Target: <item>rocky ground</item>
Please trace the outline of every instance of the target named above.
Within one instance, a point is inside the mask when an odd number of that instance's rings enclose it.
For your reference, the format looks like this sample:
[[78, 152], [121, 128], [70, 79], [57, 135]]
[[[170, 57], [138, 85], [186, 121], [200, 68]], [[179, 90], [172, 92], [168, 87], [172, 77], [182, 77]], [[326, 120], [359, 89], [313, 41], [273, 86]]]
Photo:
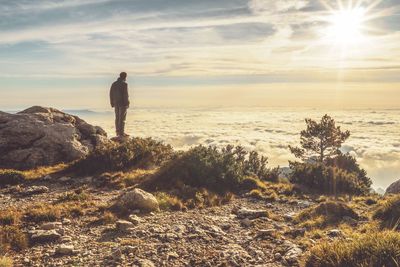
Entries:
[[94, 208], [87, 211], [84, 215], [61, 218], [55, 222], [24, 223], [23, 230], [30, 236], [31, 246], [22, 252], [11, 255], [16, 266], [296, 266], [305, 249], [293, 238], [299, 235], [304, 235], [304, 229], [299, 229], [291, 221], [292, 216], [313, 203], [308, 200], [280, 200], [272, 202], [239, 196], [235, 197], [227, 204], [221, 206], [183, 211], [163, 211], [144, 214], [134, 212], [127, 218], [117, 218], [118, 221], [104, 222], [99, 221], [100, 214], [98, 207], [107, 207], [121, 194], [121, 190], [109, 190], [105, 188], [99, 188], [89, 185], [92, 178], [78, 179], [69, 179], [64, 177], [56, 180], [49, 177], [28, 184], [0, 189], [0, 210], [12, 207], [23, 209], [35, 203], [53, 203], [67, 192], [84, 186]]

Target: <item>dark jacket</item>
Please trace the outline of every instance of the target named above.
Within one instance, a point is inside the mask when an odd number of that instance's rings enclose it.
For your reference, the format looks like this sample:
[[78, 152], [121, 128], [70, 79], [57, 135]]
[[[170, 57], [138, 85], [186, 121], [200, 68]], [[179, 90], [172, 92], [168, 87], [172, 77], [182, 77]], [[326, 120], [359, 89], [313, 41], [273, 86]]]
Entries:
[[118, 80], [113, 83], [110, 90], [110, 102], [112, 107], [129, 107], [130, 102], [129, 101], [128, 89], [128, 85], [125, 81], [120, 78], [118, 78]]

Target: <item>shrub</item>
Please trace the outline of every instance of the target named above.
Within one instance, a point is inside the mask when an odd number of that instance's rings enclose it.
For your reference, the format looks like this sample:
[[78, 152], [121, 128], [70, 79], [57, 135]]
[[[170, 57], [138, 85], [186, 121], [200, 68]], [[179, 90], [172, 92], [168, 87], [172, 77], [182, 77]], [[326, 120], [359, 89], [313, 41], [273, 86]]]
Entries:
[[91, 197], [88, 193], [87, 193], [80, 189], [78, 189], [72, 192], [68, 192], [64, 193], [60, 196], [56, 202], [58, 203], [63, 202], [82, 201], [86, 201], [92, 198]]
[[7, 252], [9, 250], [20, 251], [28, 247], [28, 240], [26, 234], [23, 233], [21, 229], [16, 226], [2, 226], [4, 227], [0, 227], [0, 254]]
[[12, 185], [16, 185], [21, 183], [25, 181], [26, 178], [23, 172], [14, 170], [0, 170], [0, 188], [1, 186]]
[[293, 163], [292, 161], [291, 166], [292, 172], [290, 176], [290, 182], [304, 186], [308, 189], [315, 192], [327, 194], [355, 194], [357, 195], [368, 194], [369, 190], [369, 186], [359, 180], [359, 177], [355, 173], [351, 173], [336, 167], [328, 166], [317, 163]]
[[400, 195], [395, 195], [397, 196], [393, 196], [386, 200], [381, 204], [379, 206], [373, 215], [373, 218], [381, 221], [381, 226], [385, 228], [400, 229], [399, 224], [400, 226]]
[[0, 267], [12, 267], [13, 265], [13, 260], [10, 258], [3, 256], [4, 257], [0, 256]]
[[177, 210], [181, 210], [185, 207], [184, 206], [182, 202], [178, 197], [174, 196], [171, 195], [164, 192], [159, 192], [155, 194], [155, 196], [159, 202], [159, 206], [161, 210], [171, 210], [175, 211]]
[[342, 202], [327, 201], [321, 203], [314, 207], [311, 207], [301, 212], [294, 220], [298, 222], [302, 222], [304, 226], [312, 227], [316, 226], [321, 227], [325, 227], [329, 225], [336, 224], [340, 223], [345, 217], [349, 217], [353, 219], [358, 219], [359, 217], [357, 213], [353, 211], [354, 210]]
[[25, 214], [25, 220], [29, 222], [41, 223], [42, 222], [51, 222], [60, 219], [61, 215], [61, 209], [59, 206], [55, 205], [45, 204], [40, 204], [42, 205], [37, 205], [30, 208], [29, 209]]
[[82, 175], [90, 175], [113, 171], [123, 171], [135, 168], [145, 168], [155, 165], [159, 165], [168, 160], [174, 155], [172, 147], [150, 138], [133, 138], [128, 141], [121, 144], [117, 143], [110, 143], [102, 147], [95, 150], [85, 158], [76, 162], [70, 166], [67, 170]]
[[14, 225], [18, 223], [19, 223], [21, 217], [21, 213], [15, 209], [14, 208], [10, 208], [2, 211], [1, 210], [0, 217], [0, 225]]
[[220, 193], [240, 190], [242, 182], [246, 176], [255, 176], [259, 178], [264, 178], [268, 173], [266, 166], [267, 160], [264, 156], [259, 157], [257, 152], [247, 152], [240, 146], [235, 147], [230, 145], [220, 150], [214, 147], [206, 147], [201, 145], [193, 148], [186, 152], [182, 153], [178, 157], [167, 164], [151, 179], [147, 180], [144, 186], [154, 190], [175, 188], [181, 186], [182, 184], [200, 188], [206, 188], [209, 190]]
[[363, 235], [357, 238], [350, 240], [339, 240], [332, 242], [325, 242], [315, 246], [311, 249], [310, 254], [305, 258], [305, 267], [353, 267], [357, 266], [361, 267], [366, 266], [376, 266], [395, 267], [399, 266], [400, 258], [400, 233], [391, 231], [384, 231], [371, 234]]

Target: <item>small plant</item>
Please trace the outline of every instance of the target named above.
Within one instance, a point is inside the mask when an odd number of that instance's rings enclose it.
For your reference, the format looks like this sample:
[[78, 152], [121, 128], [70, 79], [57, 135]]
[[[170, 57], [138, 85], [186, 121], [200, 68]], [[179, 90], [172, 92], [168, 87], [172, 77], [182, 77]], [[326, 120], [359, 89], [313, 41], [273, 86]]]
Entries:
[[377, 210], [373, 213], [373, 218], [381, 221], [381, 226], [384, 228], [396, 229], [400, 229], [400, 196], [397, 195], [395, 196], [390, 197], [378, 206]]
[[36, 222], [34, 223], [49, 222], [56, 221], [61, 218], [61, 209], [58, 205], [44, 204], [40, 204], [29, 208], [25, 214], [25, 220], [28, 222]]
[[313, 247], [308, 255], [306, 256], [304, 265], [307, 267], [352, 267], [375, 266], [398, 267], [400, 260], [400, 233], [391, 231], [384, 231], [371, 234], [366, 234], [350, 240], [339, 240], [332, 242], [324, 242]]
[[18, 224], [21, 218], [21, 213], [14, 208], [10, 208], [2, 211], [1, 210], [0, 217], [0, 225], [13, 225]]
[[0, 187], [8, 185], [16, 185], [21, 183], [25, 181], [26, 179], [26, 178], [23, 172], [14, 170], [0, 170]]
[[58, 198], [57, 202], [64, 202], [81, 201], [86, 201], [90, 199], [91, 199], [90, 195], [80, 189], [79, 189], [72, 192], [67, 192], [63, 194]]
[[343, 221], [344, 218], [347, 217], [357, 220], [359, 217], [355, 211], [343, 202], [327, 201], [321, 203], [314, 207], [311, 207], [301, 212], [295, 219], [295, 221], [304, 224], [302, 225], [309, 228], [318, 227], [326, 227], [330, 225], [336, 225]]
[[0, 228], [0, 254], [2, 254], [10, 250], [16, 251], [20, 251], [28, 247], [28, 240], [26, 234], [24, 234], [20, 228], [16, 226], [3, 226], [1, 227]]
[[112, 224], [116, 222], [117, 221], [117, 217], [112, 213], [108, 211], [105, 211], [102, 215], [99, 220], [100, 221], [105, 224]]
[[106, 172], [123, 171], [138, 168], [145, 168], [153, 166], [159, 166], [171, 158], [174, 154], [172, 147], [150, 138], [133, 138], [128, 141], [121, 144], [111, 143], [95, 150], [85, 158], [76, 162], [66, 170], [81, 175], [92, 175]]
[[163, 210], [170, 210], [174, 211], [181, 210], [184, 208], [184, 204], [182, 202], [178, 197], [174, 196], [171, 195], [164, 192], [159, 192], [155, 194], [155, 195], [159, 203], [160, 209]]

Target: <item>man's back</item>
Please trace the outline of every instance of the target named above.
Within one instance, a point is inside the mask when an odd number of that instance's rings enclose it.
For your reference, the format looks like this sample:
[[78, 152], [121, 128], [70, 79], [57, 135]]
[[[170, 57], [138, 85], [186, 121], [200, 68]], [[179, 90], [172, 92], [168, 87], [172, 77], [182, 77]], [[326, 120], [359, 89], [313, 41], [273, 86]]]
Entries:
[[128, 107], [129, 105], [128, 85], [127, 84], [123, 79], [119, 78], [118, 79], [118, 80], [113, 83], [110, 90], [110, 98], [111, 106], [114, 107]]

